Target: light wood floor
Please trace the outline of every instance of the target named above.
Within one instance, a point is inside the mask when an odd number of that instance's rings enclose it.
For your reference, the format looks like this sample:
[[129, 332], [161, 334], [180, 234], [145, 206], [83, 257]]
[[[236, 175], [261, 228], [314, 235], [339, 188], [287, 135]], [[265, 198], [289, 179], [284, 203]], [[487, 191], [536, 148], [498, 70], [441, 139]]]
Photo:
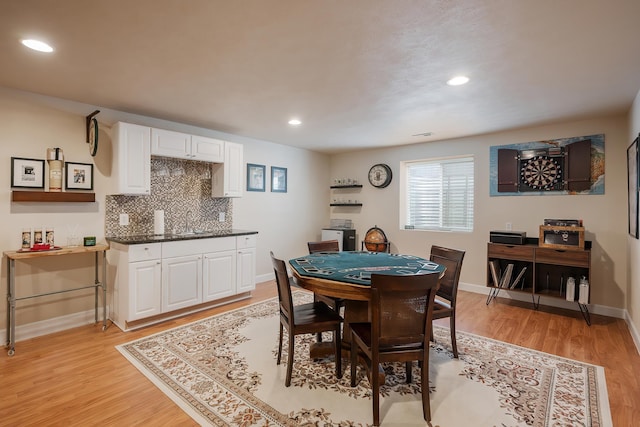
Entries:
[[[15, 357], [0, 354], [0, 426], [60, 425], [69, 426], [135, 426], [142, 425], [165, 426], [197, 425], [125, 359], [113, 346], [138, 338], [276, 295], [275, 281], [258, 285], [251, 299], [185, 317], [133, 332], [123, 333], [113, 324], [104, 333], [99, 326], [82, 327], [17, 343]], [[614, 427], [640, 426], [640, 359], [623, 320], [592, 315], [592, 327], [587, 326], [579, 312], [546, 309], [532, 310], [529, 305], [499, 298], [489, 306], [485, 306], [485, 296], [460, 291], [457, 327], [461, 330], [578, 360], [604, 366]], [[448, 320], [437, 321], [446, 325]]]

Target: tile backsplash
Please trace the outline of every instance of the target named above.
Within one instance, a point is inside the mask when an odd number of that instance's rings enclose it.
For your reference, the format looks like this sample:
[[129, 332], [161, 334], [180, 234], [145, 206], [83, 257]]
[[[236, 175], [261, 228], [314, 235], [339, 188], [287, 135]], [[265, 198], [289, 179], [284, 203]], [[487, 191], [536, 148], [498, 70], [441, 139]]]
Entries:
[[[232, 203], [230, 198], [212, 198], [211, 193], [211, 163], [159, 157], [151, 157], [151, 195], [144, 196], [107, 195], [105, 202], [105, 236], [116, 236], [154, 234], [154, 210], [164, 210], [165, 233], [181, 232], [185, 229], [187, 217], [190, 229], [219, 230], [232, 229]], [[129, 215], [129, 226], [119, 226], [119, 220], [121, 212]], [[220, 223], [219, 215], [223, 211], [226, 219]]]

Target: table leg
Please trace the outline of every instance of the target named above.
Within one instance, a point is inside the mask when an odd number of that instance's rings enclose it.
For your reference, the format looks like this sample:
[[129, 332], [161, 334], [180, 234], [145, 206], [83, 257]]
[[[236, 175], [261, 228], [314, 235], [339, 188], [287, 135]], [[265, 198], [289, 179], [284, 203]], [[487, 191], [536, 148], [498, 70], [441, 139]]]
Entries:
[[8, 276], [7, 299], [7, 339], [8, 355], [12, 357], [15, 353], [15, 260], [11, 259], [8, 259]]
[[94, 255], [94, 282], [95, 286], [94, 289], [95, 293], [94, 300], [94, 324], [98, 323], [98, 285], [100, 284], [98, 274], [98, 253], [97, 251]]
[[103, 294], [103, 325], [102, 329], [104, 332], [107, 328], [107, 289], [106, 285], [107, 281], [106, 273], [107, 271], [106, 254], [106, 250], [102, 252], [102, 282], [101, 282]]

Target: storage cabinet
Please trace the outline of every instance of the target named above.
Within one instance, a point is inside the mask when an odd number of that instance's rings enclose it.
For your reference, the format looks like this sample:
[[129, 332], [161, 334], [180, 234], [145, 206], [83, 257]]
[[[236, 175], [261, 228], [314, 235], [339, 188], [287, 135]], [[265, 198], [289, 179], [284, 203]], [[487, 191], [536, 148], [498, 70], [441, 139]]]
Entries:
[[224, 162], [224, 141], [206, 137], [193, 135], [172, 131], [152, 128], [151, 133], [151, 153], [152, 155], [210, 162]]
[[496, 243], [488, 243], [487, 272], [487, 285], [491, 288], [487, 301], [488, 305], [498, 294], [500, 290], [506, 290], [531, 294], [534, 307], [538, 307], [540, 296], [545, 296], [567, 300], [567, 282], [570, 277], [575, 279], [575, 293], [573, 298], [569, 296], [568, 300], [577, 303], [586, 321], [590, 326], [590, 319], [587, 305], [589, 300], [588, 293], [585, 298], [586, 303], [579, 302], [579, 282], [584, 277], [590, 284], [590, 254], [591, 242], [586, 241], [584, 250], [576, 250], [556, 249], [538, 246], [537, 242], [524, 245], [512, 245]]
[[243, 148], [242, 144], [233, 143], [229, 142], [225, 142], [224, 147], [224, 163], [220, 164], [214, 164], [212, 167], [212, 197], [241, 197], [243, 184]]
[[115, 277], [111, 277], [109, 289], [112, 293], [111, 318], [117, 326], [124, 330], [161, 321], [165, 314], [170, 317], [172, 312], [245, 293], [255, 289], [256, 234], [247, 235], [185, 240], [156, 243], [126, 245], [112, 241], [109, 255], [110, 271], [115, 273]]
[[112, 194], [139, 195], [149, 195], [151, 178], [150, 163], [151, 152], [150, 148], [151, 128], [143, 126], [121, 122], [117, 122], [112, 129], [112, 135], [113, 161], [111, 175], [113, 179]]

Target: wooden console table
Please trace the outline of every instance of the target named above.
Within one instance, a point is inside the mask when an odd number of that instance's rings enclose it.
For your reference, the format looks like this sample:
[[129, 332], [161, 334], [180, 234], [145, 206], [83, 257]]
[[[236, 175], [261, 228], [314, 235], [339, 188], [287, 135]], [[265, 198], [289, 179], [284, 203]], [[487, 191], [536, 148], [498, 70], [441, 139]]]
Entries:
[[[3, 255], [7, 258], [8, 264], [7, 281], [8, 279], [7, 294], [7, 324], [6, 328], [7, 334], [6, 346], [8, 349], [8, 355], [12, 357], [15, 353], [15, 313], [16, 301], [50, 295], [74, 291], [91, 288], [95, 288], [95, 322], [98, 323], [98, 288], [102, 288], [103, 300], [102, 309], [103, 313], [102, 320], [103, 324], [102, 328], [103, 332], [107, 328], [106, 299], [106, 252], [110, 246], [101, 244], [101, 245], [82, 247], [65, 247], [56, 250], [32, 252], [10, 251], [3, 252]], [[94, 284], [75, 288], [32, 295], [16, 298], [15, 291], [15, 260], [22, 260], [27, 261], [35, 258], [53, 256], [64, 256], [85, 253], [95, 253], [95, 275]], [[99, 278], [99, 254], [102, 253], [102, 282]]]
[[[540, 295], [567, 300], [566, 282], [569, 277], [573, 277], [575, 281], [575, 289], [574, 298], [569, 297], [569, 301], [576, 302], [587, 324], [591, 325], [590, 317], [587, 305], [579, 302], [579, 281], [583, 276], [590, 282], [590, 269], [591, 241], [585, 241], [585, 249], [558, 249], [538, 246], [537, 239], [532, 239], [523, 245], [513, 245], [498, 243], [488, 243], [487, 270], [487, 286], [491, 288], [486, 301], [487, 305], [503, 290], [531, 294], [534, 309], [538, 309]], [[500, 280], [506, 275], [510, 276], [507, 281]], [[509, 274], [506, 269], [512, 269]], [[494, 271], [498, 282], [494, 278]]]

